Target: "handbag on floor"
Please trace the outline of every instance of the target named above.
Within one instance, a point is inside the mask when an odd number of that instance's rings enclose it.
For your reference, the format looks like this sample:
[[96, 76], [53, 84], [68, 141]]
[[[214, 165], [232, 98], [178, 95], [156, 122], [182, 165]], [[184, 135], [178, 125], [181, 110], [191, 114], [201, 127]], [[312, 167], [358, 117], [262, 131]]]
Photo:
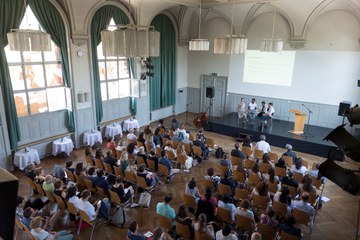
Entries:
[[151, 194], [145, 191], [146, 192], [142, 192], [140, 195], [140, 198], [138, 203], [139, 203], [140, 206], [147, 208], [150, 206], [151, 196]]
[[115, 225], [116, 226], [120, 226], [122, 229], [125, 224], [125, 223], [129, 223], [131, 222], [131, 218], [128, 214], [128, 210], [126, 210], [123, 208], [118, 208], [115, 212], [111, 219], [111, 224]]

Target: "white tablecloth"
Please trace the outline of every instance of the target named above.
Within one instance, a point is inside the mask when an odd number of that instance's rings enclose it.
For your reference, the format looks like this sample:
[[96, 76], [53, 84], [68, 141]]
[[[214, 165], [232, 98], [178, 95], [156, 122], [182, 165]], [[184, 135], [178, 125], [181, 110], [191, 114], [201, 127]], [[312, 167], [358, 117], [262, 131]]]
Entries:
[[24, 169], [28, 164], [33, 163], [40, 164], [40, 159], [38, 153], [39, 152], [35, 149], [29, 149], [28, 153], [23, 150], [17, 151], [14, 156], [14, 165], [18, 166], [20, 170], [24, 170]]
[[131, 127], [132, 128], [135, 130], [135, 129], [139, 129], [140, 127], [138, 121], [139, 120], [133, 119], [128, 119], [124, 121], [123, 128], [124, 131], [128, 131]]
[[72, 140], [68, 138], [64, 138], [62, 139], [58, 139], [53, 142], [53, 148], [52, 153], [55, 157], [58, 153], [65, 152], [70, 156], [70, 152], [73, 150], [74, 146]]
[[105, 137], [109, 137], [109, 136], [113, 137], [117, 135], [120, 135], [121, 138], [123, 136], [122, 131], [122, 129], [120, 125], [118, 124], [110, 124], [112, 125], [107, 125], [105, 129]]
[[97, 142], [103, 143], [102, 142], [102, 137], [100, 131], [90, 132], [89, 130], [88, 132], [84, 132], [83, 138], [83, 142], [85, 145], [89, 145], [92, 146]]

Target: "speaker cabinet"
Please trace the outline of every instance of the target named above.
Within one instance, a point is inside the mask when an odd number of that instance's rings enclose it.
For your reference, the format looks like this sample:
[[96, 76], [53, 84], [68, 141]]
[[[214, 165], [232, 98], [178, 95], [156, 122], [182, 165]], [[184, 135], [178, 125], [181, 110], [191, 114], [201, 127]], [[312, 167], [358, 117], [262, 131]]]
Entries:
[[338, 114], [339, 116], [343, 116], [345, 115], [345, 111], [349, 109], [351, 106], [351, 102], [347, 102], [343, 101], [344, 102], [340, 102], [339, 107]]
[[15, 222], [16, 202], [17, 195], [18, 189], [18, 179], [7, 171], [1, 168], [0, 169], [0, 191], [2, 195], [0, 198], [0, 237], [4, 239], [13, 239], [14, 227]]
[[207, 87], [206, 90], [206, 97], [209, 98], [214, 98], [215, 96], [215, 88], [213, 87]]

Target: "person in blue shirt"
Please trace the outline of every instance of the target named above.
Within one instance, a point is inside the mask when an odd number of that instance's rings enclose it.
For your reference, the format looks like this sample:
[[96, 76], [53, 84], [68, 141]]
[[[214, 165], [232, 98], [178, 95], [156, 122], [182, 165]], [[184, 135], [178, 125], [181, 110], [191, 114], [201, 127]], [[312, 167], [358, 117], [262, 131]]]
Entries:
[[160, 215], [169, 218], [171, 221], [172, 226], [175, 226], [175, 216], [176, 218], [175, 210], [169, 205], [172, 199], [172, 194], [167, 194], [166, 196], [165, 194], [164, 202], [159, 202], [156, 207], [156, 213]]
[[109, 194], [108, 189], [109, 191], [110, 185], [107, 181], [103, 176], [104, 175], [104, 171], [102, 169], [98, 169], [96, 173], [97, 175], [98, 176], [94, 179], [93, 184], [95, 186], [96, 186], [100, 187], [104, 189], [104, 193], [107, 195]]
[[162, 164], [166, 166], [167, 167], [169, 176], [173, 176], [172, 175], [180, 172], [180, 169], [176, 169], [172, 168], [172, 164], [170, 160], [167, 157], [166, 151], [162, 151], [161, 154], [161, 158], [159, 160], [159, 164]]
[[136, 221], [133, 221], [129, 226], [129, 231], [128, 229], [127, 237], [131, 240], [146, 240], [146, 237], [142, 235], [142, 234], [138, 232], [138, 223], [137, 225]]

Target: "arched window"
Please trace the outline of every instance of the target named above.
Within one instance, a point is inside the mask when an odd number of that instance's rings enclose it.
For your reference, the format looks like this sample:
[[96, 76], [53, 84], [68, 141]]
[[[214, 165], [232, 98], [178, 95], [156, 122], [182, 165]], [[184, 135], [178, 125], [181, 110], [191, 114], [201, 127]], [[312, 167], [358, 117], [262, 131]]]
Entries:
[[[36, 52], [14, 51], [10, 51], [9, 46], [5, 47], [5, 51], [8, 63], [14, 95], [17, 113], [18, 117], [23, 117], [40, 113], [61, 110], [71, 107], [70, 93], [64, 86], [60, 52], [60, 48], [53, 43], [55, 42], [51, 42], [52, 46], [52, 50], [49, 52]], [[41, 26], [29, 6], [26, 9], [25, 15], [20, 25], [20, 29], [29, 29], [40, 30]]]
[[[101, 95], [102, 101], [126, 97], [130, 97], [130, 75], [128, 61], [127, 57], [105, 57], [102, 50], [102, 44], [101, 41], [97, 48], [98, 62], [100, 79]], [[112, 30], [111, 27], [116, 25], [112, 17], [109, 24], [108, 30]]]

